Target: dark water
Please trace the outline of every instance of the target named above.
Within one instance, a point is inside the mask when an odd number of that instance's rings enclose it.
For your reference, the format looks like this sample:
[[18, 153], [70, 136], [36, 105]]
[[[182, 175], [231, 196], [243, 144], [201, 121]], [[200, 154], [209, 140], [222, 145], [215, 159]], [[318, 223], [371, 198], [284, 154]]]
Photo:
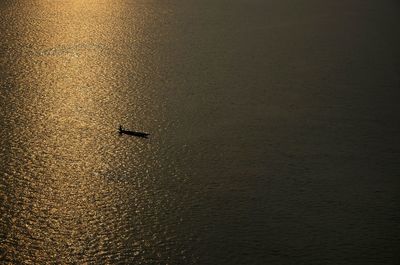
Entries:
[[[400, 184], [399, 102], [400, 74], [400, 6], [397, 1], [241, 0], [168, 1], [144, 0], [69, 0], [65, 1], [35, 0], [7, 0], [0, 3], [0, 138], [0, 259], [2, 264], [336, 264], [397, 264], [400, 260]], [[151, 133], [149, 140], [116, 133], [119, 123], [127, 128]]]

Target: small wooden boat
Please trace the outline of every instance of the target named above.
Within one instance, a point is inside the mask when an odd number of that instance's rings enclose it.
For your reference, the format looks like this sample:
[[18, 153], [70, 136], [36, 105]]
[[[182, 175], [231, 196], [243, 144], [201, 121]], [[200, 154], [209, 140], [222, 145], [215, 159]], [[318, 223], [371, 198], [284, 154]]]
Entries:
[[120, 125], [118, 130], [119, 134], [124, 134], [138, 137], [145, 138], [149, 138], [147, 137], [151, 134], [148, 133], [133, 131], [123, 129]]

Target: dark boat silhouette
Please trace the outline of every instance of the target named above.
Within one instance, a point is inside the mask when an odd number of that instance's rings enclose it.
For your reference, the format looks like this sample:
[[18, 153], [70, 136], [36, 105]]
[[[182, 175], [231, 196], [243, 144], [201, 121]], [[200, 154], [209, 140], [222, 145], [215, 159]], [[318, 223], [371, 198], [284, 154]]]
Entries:
[[140, 132], [128, 130], [122, 128], [122, 126], [119, 126], [118, 132], [120, 133], [118, 134], [123, 134], [139, 137], [144, 138], [148, 138], [149, 133]]

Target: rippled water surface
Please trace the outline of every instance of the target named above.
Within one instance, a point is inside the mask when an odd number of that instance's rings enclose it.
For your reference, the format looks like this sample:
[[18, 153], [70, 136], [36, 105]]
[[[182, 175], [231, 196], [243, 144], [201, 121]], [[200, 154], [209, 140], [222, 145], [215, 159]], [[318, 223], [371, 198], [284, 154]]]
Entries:
[[[338, 1], [218, 0], [190, 1], [102, 0], [7, 0], [0, 3], [0, 256], [1, 264], [344, 264], [395, 264], [399, 261], [400, 215], [398, 190], [400, 177], [399, 114], [400, 57], [399, 4], [395, 1]], [[150, 132], [149, 139], [117, 134], [119, 124], [129, 129]]]

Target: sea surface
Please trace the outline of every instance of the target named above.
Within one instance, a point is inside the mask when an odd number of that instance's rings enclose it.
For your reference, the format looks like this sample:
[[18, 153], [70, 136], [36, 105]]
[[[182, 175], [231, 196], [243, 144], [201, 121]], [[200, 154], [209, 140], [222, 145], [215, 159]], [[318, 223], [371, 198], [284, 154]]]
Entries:
[[[0, 264], [306, 264], [361, 264], [400, 264], [400, 3], [395, 0], [228, 0], [3, 0], [0, 4]], [[150, 133], [149, 139], [117, 134], [119, 124], [126, 129]]]

